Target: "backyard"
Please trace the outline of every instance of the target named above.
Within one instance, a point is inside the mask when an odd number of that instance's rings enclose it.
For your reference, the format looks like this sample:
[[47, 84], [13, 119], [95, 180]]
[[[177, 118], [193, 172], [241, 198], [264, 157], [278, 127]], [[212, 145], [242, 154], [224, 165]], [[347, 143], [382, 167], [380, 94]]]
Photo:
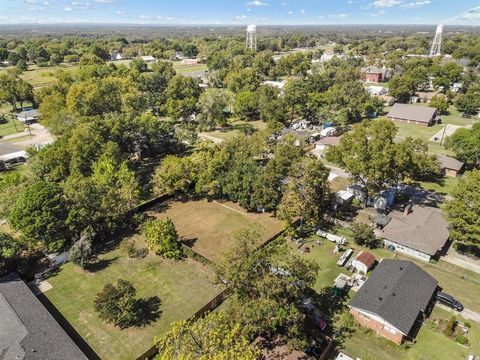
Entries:
[[158, 206], [155, 210], [149, 211], [150, 215], [161, 218], [172, 218], [178, 233], [184, 243], [208, 259], [215, 260], [233, 245], [235, 235], [239, 230], [257, 228], [261, 234], [260, 244], [282, 231], [283, 223], [268, 213], [257, 214], [247, 212], [237, 204], [230, 202], [221, 202], [202, 200], [183, 202], [172, 202]]
[[[177, 262], [165, 260], [161, 257], [150, 254], [142, 259], [131, 259], [119, 248], [99, 256], [99, 263], [90, 271], [81, 270], [71, 263], [64, 264], [57, 273], [48, 278], [48, 283], [53, 287], [44, 294], [100, 357], [104, 359], [133, 359], [141, 355], [152, 346], [154, 337], [159, 336], [168, 331], [172, 322], [188, 318], [220, 292], [224, 287], [214, 284], [214, 273], [209, 267], [188, 258]], [[102, 322], [94, 311], [93, 306], [94, 297], [106, 283], [121, 279], [131, 281], [137, 289], [137, 295], [141, 298], [159, 297], [160, 301], [160, 313], [158, 319], [143, 327], [133, 327], [122, 330]], [[137, 247], [145, 247], [142, 237], [138, 235], [134, 237]]]
[[0, 112], [0, 138], [9, 135], [24, 131], [25, 127], [22, 123], [12, 116], [5, 116], [5, 120], [1, 121], [2, 117]]

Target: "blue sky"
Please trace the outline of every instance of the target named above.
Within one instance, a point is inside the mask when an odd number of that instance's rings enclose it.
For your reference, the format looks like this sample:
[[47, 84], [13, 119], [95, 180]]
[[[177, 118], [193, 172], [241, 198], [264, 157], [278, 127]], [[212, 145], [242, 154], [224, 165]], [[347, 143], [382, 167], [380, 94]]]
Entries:
[[126, 23], [149, 24], [244, 24], [253, 23], [261, 25], [276, 24], [433, 24], [439, 23], [480, 25], [480, 0], [474, 0], [166, 0], [13, 0], [0, 0], [0, 23]]

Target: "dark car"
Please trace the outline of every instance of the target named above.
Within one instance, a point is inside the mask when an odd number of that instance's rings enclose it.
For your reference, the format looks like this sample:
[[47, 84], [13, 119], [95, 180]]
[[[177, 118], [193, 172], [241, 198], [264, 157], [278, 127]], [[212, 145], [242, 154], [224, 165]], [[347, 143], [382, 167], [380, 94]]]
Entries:
[[438, 291], [436, 295], [436, 300], [450, 307], [459, 312], [463, 310], [464, 308], [462, 304], [450, 295], [440, 291]]

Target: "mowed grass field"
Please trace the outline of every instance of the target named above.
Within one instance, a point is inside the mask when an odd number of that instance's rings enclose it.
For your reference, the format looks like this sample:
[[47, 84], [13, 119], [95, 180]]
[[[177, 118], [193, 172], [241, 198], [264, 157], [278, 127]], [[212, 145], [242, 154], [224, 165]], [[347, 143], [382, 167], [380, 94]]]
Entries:
[[150, 211], [149, 215], [161, 218], [171, 218], [175, 225], [178, 233], [182, 240], [195, 251], [211, 260], [216, 260], [234, 244], [234, 236], [239, 230], [257, 228], [262, 235], [259, 241], [259, 245], [283, 230], [283, 223], [268, 213], [259, 214], [247, 212], [237, 204], [230, 202], [221, 202], [202, 200], [184, 202], [172, 202], [159, 206], [156, 210]]
[[[223, 290], [223, 286], [214, 284], [214, 273], [209, 267], [188, 258], [177, 262], [165, 260], [159, 256], [151, 254], [142, 259], [129, 259], [122, 250], [117, 249], [100, 256], [101, 264], [96, 272], [89, 272], [80, 269], [71, 263], [64, 264], [58, 273], [47, 279], [53, 288], [43, 293], [83, 338], [102, 359], [133, 359], [141, 355], [153, 345], [153, 338], [161, 335], [168, 331], [172, 322], [188, 318], [219, 293]], [[94, 297], [106, 283], [121, 279], [132, 281], [137, 290], [137, 295], [142, 298], [157, 296], [160, 300], [160, 317], [149, 325], [139, 328], [134, 327], [122, 330], [111, 325], [107, 325], [99, 319], [93, 308]], [[145, 247], [141, 236], [135, 236], [137, 247]]]

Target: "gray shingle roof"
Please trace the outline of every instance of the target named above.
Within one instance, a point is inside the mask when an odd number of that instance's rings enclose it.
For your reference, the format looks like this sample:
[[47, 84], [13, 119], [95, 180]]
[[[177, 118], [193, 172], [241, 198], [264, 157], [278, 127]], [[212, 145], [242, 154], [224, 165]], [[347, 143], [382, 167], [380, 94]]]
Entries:
[[443, 155], [438, 155], [438, 159], [442, 168], [450, 169], [458, 171], [462, 169], [464, 165], [464, 163], [452, 157], [447, 156]]
[[436, 289], [438, 284], [437, 280], [432, 277], [411, 261], [383, 259], [379, 264], [370, 277], [364, 284], [353, 298], [348, 305], [377, 315], [407, 335], [409, 334], [420, 312], [424, 312], [428, 305]]
[[47, 359], [52, 360], [87, 360], [87, 358], [60, 326], [21, 279], [15, 273], [0, 279], [0, 359], [43, 360]]
[[394, 118], [419, 122], [430, 123], [434, 118], [436, 114], [436, 109], [431, 107], [415, 105], [395, 103], [387, 115], [388, 118]]
[[387, 70], [386, 69], [375, 66], [369, 66], [367, 67], [362, 69], [364, 73], [381, 74], [386, 74]]
[[395, 210], [388, 214], [391, 220], [383, 229], [382, 237], [394, 242], [422, 252], [432, 256], [443, 248], [449, 237], [448, 223], [444, 218], [440, 209], [421, 205], [414, 205], [411, 212], [407, 215], [400, 211]]

